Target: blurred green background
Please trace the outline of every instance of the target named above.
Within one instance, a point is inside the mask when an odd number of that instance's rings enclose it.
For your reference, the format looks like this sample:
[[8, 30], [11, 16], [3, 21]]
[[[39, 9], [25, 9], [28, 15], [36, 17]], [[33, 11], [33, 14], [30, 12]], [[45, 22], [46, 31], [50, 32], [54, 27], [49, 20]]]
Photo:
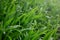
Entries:
[[60, 5], [60, 0], [0, 0], [0, 40], [59, 40], [60, 36], [60, 29], [58, 29], [60, 26], [60, 7], [59, 3]]

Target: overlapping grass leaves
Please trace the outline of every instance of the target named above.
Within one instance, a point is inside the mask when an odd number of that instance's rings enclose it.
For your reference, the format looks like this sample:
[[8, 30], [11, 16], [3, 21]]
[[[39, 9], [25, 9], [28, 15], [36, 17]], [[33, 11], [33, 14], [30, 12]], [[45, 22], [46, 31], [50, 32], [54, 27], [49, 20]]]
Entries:
[[[36, 0], [34, 2], [31, 0], [32, 1], [28, 1], [24, 0], [26, 1], [21, 0], [21, 2], [20, 2], [16, 0], [7, 0], [9, 1], [6, 0], [6, 3], [4, 0], [0, 2], [1, 6], [0, 4], [1, 8], [0, 9], [0, 14], [2, 14], [0, 17], [1, 17], [0, 20], [1, 18], [0, 25], [0, 40], [40, 40], [38, 39], [46, 40], [50, 40], [52, 37], [54, 40], [54, 36], [52, 35], [57, 35], [53, 33], [56, 33], [58, 27], [57, 26], [57, 25], [59, 21], [57, 16], [57, 19], [54, 18], [56, 18], [55, 14], [56, 15], [55, 11], [56, 11], [55, 7], [54, 9], [52, 5], [48, 4], [45, 5], [44, 2], [46, 2], [41, 0], [42, 1], [38, 3]], [[18, 9], [17, 5], [19, 5], [19, 7], [20, 9], [18, 10], [23, 12], [17, 12], [17, 7]], [[39, 0], [37, 0], [39, 1], [41, 1]], [[7, 4], [4, 4], [5, 3]], [[3, 4], [5, 5], [2, 5]], [[23, 5], [20, 5], [21, 4]], [[52, 9], [49, 9], [50, 8]]]

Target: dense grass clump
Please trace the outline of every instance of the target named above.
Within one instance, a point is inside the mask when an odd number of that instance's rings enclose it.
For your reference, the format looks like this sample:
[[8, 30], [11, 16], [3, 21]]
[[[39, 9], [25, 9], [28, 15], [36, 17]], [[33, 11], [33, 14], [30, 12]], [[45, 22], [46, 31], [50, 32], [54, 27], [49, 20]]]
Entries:
[[56, 33], [60, 23], [60, 6], [58, 5], [60, 1], [58, 0], [0, 0], [0, 40], [57, 40], [58, 35], [56, 34], [58, 33]]

